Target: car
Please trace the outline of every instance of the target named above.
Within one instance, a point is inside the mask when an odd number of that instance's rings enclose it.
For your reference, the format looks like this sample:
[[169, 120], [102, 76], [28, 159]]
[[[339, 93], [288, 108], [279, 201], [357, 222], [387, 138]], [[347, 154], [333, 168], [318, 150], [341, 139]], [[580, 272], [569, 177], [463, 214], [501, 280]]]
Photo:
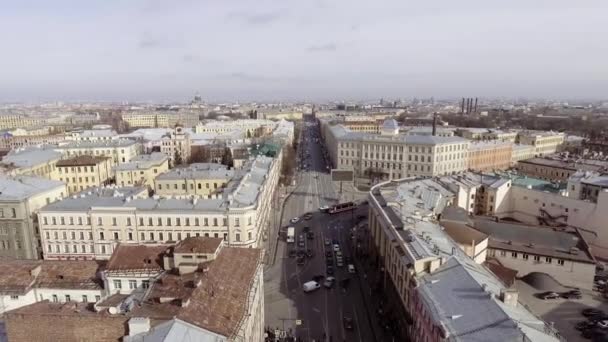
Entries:
[[329, 211], [330, 207], [328, 206], [321, 206], [320, 208], [319, 206], [319, 211], [321, 212], [325, 212]]
[[290, 222], [293, 224], [295, 224], [295, 223], [299, 222], [300, 218], [299, 217], [295, 217], [291, 219], [290, 218]]
[[314, 256], [313, 250], [311, 249], [307, 249], [305, 255], [310, 258], [313, 258]]
[[324, 287], [328, 288], [328, 289], [333, 287], [335, 282], [335, 277], [329, 276], [331, 277], [326, 277], [324, 282], [323, 285]]
[[551, 291], [546, 291], [548, 292], [544, 292], [536, 294], [537, 297], [544, 300], [548, 300], [560, 298], [560, 296], [558, 293]]
[[313, 215], [310, 213], [306, 213], [308, 214], [304, 215], [304, 219], [307, 220], [308, 220], [312, 219]]
[[354, 328], [353, 320], [351, 317], [345, 316], [344, 315], [343, 320], [344, 328], [347, 330], [353, 330]]
[[561, 297], [565, 299], [581, 299], [582, 297], [580, 290], [576, 289], [577, 290], [572, 290], [564, 292], [561, 293]]
[[309, 240], [313, 240], [314, 238], [314, 233], [312, 232], [308, 232], [307, 235], [307, 239]]
[[301, 241], [299, 241], [298, 244], [299, 247], [304, 247], [305, 245], [303, 240]]
[[325, 246], [327, 246], [331, 245], [331, 243], [330, 239], [326, 238], [325, 238], [324, 242]]
[[340, 259], [339, 258], [336, 262], [337, 267], [343, 267], [344, 265], [343, 261]]
[[356, 273], [356, 272], [355, 268], [353, 264], [348, 264], [348, 272], [352, 274]]
[[337, 257], [342, 258], [342, 252], [339, 250], [335, 252], [336, 256]]
[[340, 250], [340, 246], [338, 244], [334, 244], [333, 247], [334, 252], [339, 252]]
[[329, 250], [325, 252], [325, 256], [328, 258], [331, 258], [333, 255], [332, 251]]
[[297, 253], [295, 249], [294, 251], [293, 249], [289, 251], [289, 257], [291, 258], [296, 257]]
[[580, 331], [589, 329], [595, 326], [595, 323], [594, 323], [587, 321], [580, 321], [575, 325], [575, 329]]
[[318, 275], [313, 276], [313, 278], [312, 279], [317, 282], [319, 282], [325, 278], [325, 276], [320, 274]]
[[334, 270], [332, 265], [327, 265], [326, 270], [326, 274], [331, 275], [335, 274], [334, 273]]
[[297, 265], [304, 265], [305, 263], [305, 258], [301, 257], [298, 257], [297, 260]]
[[591, 317], [604, 314], [605, 313], [601, 310], [593, 308], [588, 308], [581, 311], [581, 314], [586, 317]]
[[608, 320], [601, 320], [596, 323], [596, 326], [602, 329], [608, 329]]
[[320, 288], [321, 286], [318, 282], [314, 281], [310, 281], [303, 284], [303, 291], [307, 293], [315, 290]]
[[310, 227], [309, 226], [305, 226], [304, 228], [303, 226], [303, 231], [304, 233], [308, 233], [310, 231]]
[[326, 265], [328, 265], [326, 266], [333, 265], [333, 259], [331, 258], [326, 258]]

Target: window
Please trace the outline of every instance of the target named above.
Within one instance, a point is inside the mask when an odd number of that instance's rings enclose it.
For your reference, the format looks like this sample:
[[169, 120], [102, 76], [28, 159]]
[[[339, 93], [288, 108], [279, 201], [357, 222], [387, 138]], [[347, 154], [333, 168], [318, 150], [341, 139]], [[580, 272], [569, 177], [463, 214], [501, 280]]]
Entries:
[[529, 256], [529, 255], [524, 253], [523, 255], [523, 259], [526, 260], [528, 260]]
[[564, 266], [564, 260], [562, 259], [558, 259], [557, 263], [559, 264], [557, 265]]
[[137, 287], [137, 281], [135, 280], [129, 280], [129, 289], [136, 289]]
[[127, 226], [131, 226], [131, 218], [127, 218], [126, 220], [126, 224]]
[[88, 303], [88, 299], [87, 295], [82, 295], [82, 302], [84, 303]]
[[189, 226], [190, 224], [190, 219], [189, 218], [185, 218], [185, 226]]
[[235, 226], [237, 226], [237, 228], [240, 224], [240, 219], [239, 218], [235, 218]]
[[164, 241], [164, 237], [162, 232], [160, 232], [159, 235], [159, 241]]
[[142, 232], [140, 234], [140, 240], [143, 240], [141, 241], [145, 240], [145, 234], [146, 233]]
[[154, 240], [154, 233], [152, 232], [149, 233], [150, 239], [150, 240]]
[[180, 218], [176, 218], [176, 226], [180, 226], [181, 224], [181, 219]]
[[133, 234], [132, 232], [128, 232], [128, 240], [131, 241], [133, 240]]
[[48, 225], [48, 221], [47, 217], [43, 217], [43, 219], [44, 225]]
[[153, 226], [153, 220], [154, 219], [150, 218], [148, 220], [148, 226]]
[[78, 217], [78, 225], [82, 225], [82, 221], [83, 223], [82, 218], [82, 217]]
[[70, 224], [69, 222], [70, 225], [74, 225], [74, 222], [73, 217], [70, 217], [69, 220]]
[[57, 295], [52, 295], [52, 301], [54, 302], [58, 302], [58, 298]]
[[118, 232], [114, 232], [113, 234], [114, 238], [114, 240], [119, 240], [119, 234]]
[[66, 302], [70, 302], [71, 300], [71, 299], [70, 295], [65, 295], [65, 300]]
[[518, 257], [518, 253], [516, 252], [512, 252], [512, 258], [517, 258]]
[[11, 214], [14, 219], [16, 216], [16, 210], [15, 208], [11, 208]]
[[99, 302], [101, 298], [100, 295], [95, 295], [95, 302]]
[[500, 252], [500, 256], [506, 256], [506, 251], [502, 250]]
[[167, 218], [167, 226], [171, 226], [172, 225], [172, 221], [171, 218]]
[[65, 225], [65, 219], [62, 215], [62, 217], [60, 217], [60, 221], [61, 225]]
[[148, 280], [142, 280], [142, 285], [141, 285], [143, 289], [148, 289], [150, 285], [150, 281]]
[[99, 238], [100, 240], [104, 240], [104, 232], [100, 232], [99, 234]]
[[228, 235], [227, 233], [224, 233], [223, 237], [224, 241], [227, 241]]
[[103, 218], [99, 217], [98, 216], [97, 223], [100, 227], [103, 223], [102, 224], [102, 219]]
[[239, 242], [240, 242], [240, 234], [238, 233], [236, 233], [235, 236], [236, 241]]
[[114, 216], [112, 219], [112, 225], [115, 226], [117, 225], [117, 220]]
[[115, 289], [122, 289], [122, 281], [120, 280], [113, 280], [113, 285]]
[[158, 226], [162, 226], [162, 219], [160, 218], [157, 219], [157, 224]]
[[551, 263], [552, 262], [552, 258], [550, 257], [546, 257], [545, 262], [547, 263]]
[[104, 254], [106, 253], [106, 247], [107, 246], [103, 245], [101, 247], [101, 253]]
[[252, 240], [252, 232], [250, 232], [252, 231], [248, 232], [248, 240]]
[[11, 295], [11, 300], [18, 300], [19, 298], [19, 296], [17, 295]]

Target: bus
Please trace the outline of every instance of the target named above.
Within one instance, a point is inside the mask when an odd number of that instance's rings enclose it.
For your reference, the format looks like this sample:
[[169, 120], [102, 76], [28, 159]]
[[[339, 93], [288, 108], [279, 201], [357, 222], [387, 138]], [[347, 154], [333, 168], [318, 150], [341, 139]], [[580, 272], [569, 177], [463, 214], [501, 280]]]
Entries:
[[287, 234], [287, 243], [295, 243], [295, 228], [293, 227], [288, 227]]
[[346, 203], [341, 203], [334, 206], [329, 209], [329, 213], [332, 214], [338, 213], [350, 210], [354, 210], [356, 208], [356, 204], [352, 202], [344, 202]]

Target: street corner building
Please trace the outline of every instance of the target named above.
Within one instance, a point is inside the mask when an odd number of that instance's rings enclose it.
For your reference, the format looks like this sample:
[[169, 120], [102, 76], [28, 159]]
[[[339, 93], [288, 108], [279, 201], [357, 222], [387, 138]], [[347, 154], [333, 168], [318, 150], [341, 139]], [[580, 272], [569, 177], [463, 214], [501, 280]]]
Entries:
[[[92, 303], [73, 298], [64, 301], [56, 302], [46, 299], [6, 312], [4, 316], [8, 341], [15, 342], [48, 341], [92, 341], [99, 342], [114, 341], [133, 342], [156, 341], [193, 341], [238, 342], [263, 341], [264, 313], [262, 255], [261, 249], [228, 247], [222, 239], [199, 237], [191, 237], [176, 244], [140, 245], [119, 245], [105, 267], [100, 273], [103, 284], [103, 297]], [[67, 263], [61, 260], [53, 263]]]

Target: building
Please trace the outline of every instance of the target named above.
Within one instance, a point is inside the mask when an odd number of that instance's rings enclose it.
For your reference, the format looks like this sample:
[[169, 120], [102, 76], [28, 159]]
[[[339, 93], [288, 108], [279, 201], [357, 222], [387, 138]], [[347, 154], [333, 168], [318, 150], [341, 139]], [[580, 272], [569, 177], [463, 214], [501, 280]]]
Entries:
[[[405, 179], [397, 181], [380, 183], [372, 188], [369, 194], [369, 220], [371, 256], [379, 269], [385, 270], [385, 276], [380, 285], [387, 298], [388, 310], [393, 310], [398, 321], [393, 325], [398, 327], [397, 338], [417, 341], [559, 341], [557, 333], [551, 326], [532, 314], [527, 308], [519, 303], [517, 291], [504, 285], [501, 280], [482, 264], [478, 263], [461, 250], [458, 244], [439, 226], [437, 219], [444, 209], [454, 204], [455, 196], [439, 183], [430, 179], [422, 180]], [[482, 239], [473, 247], [483, 253], [488, 239]]]
[[74, 157], [58, 161], [56, 165], [57, 171], [55, 175], [56, 180], [66, 183], [69, 194], [82, 191], [92, 187], [97, 187], [109, 184], [114, 178], [112, 158], [104, 156], [79, 155]]
[[119, 246], [102, 275], [110, 288], [109, 295], [93, 305], [73, 302], [66, 304], [51, 302], [47, 300], [19, 308], [6, 313], [4, 318], [8, 340], [12, 342], [43, 340], [74, 342], [87, 340], [104, 342], [115, 341], [137, 342], [146, 341], [173, 342], [186, 338], [195, 341], [223, 341], [227, 342], [264, 341], [264, 302], [262, 252], [258, 249], [226, 247], [220, 239], [189, 238], [174, 246], [164, 246], [160, 251], [157, 246], [145, 245], [140, 248]]
[[127, 123], [130, 128], [173, 128], [177, 126], [186, 127], [195, 127], [199, 122], [199, 112], [193, 112], [183, 111], [175, 112], [131, 112], [122, 114], [123, 121]]
[[45, 125], [47, 123], [44, 117], [38, 117], [28, 116], [17, 114], [0, 114], [0, 130], [3, 130], [19, 128], [36, 127]]
[[506, 142], [515, 143], [517, 139], [518, 133], [515, 131], [506, 131], [498, 129], [480, 128], [466, 127], [456, 128], [456, 134], [464, 138], [471, 140], [480, 140], [485, 141], [490, 140], [494, 140]]
[[11, 151], [7, 155], [2, 158], [1, 166], [7, 175], [24, 175], [40, 177], [50, 179], [54, 179], [57, 171], [56, 166], [57, 162], [63, 157], [62, 153], [51, 149], [43, 149], [31, 147]]
[[[406, 126], [404, 127], [400, 127], [400, 131], [408, 135], [433, 135], [433, 126]], [[454, 136], [454, 129], [450, 128], [436, 127], [435, 130], [435, 136], [444, 137], [450, 137]]]
[[198, 163], [192, 164], [185, 168], [176, 168], [160, 175], [155, 179], [154, 184], [155, 194], [163, 196], [182, 195], [194, 195], [206, 198], [210, 198], [223, 192], [223, 190], [227, 185], [238, 173], [234, 170], [228, 170], [225, 165], [212, 163]]
[[606, 175], [590, 171], [578, 171], [569, 177], [567, 189], [568, 197], [586, 201], [590, 201], [597, 203], [600, 192], [604, 192], [608, 187], [608, 176]]
[[0, 259], [0, 315], [13, 310], [36, 303], [45, 301], [53, 303], [97, 303], [105, 294], [102, 281], [99, 273], [100, 265], [94, 261], [63, 261], [29, 260]]
[[118, 133], [114, 130], [110, 128], [111, 129], [104, 129], [82, 130], [74, 130], [66, 134], [66, 140], [83, 141], [106, 141], [118, 139], [119, 137]]
[[12, 178], [0, 178], [0, 256], [21, 259], [39, 259], [42, 255], [40, 246], [39, 226], [37, 218], [37, 212], [43, 206], [60, 199], [67, 194], [66, 186], [62, 182], [27, 176], [16, 176]]
[[161, 153], [167, 155], [172, 165], [186, 163], [190, 159], [191, 153], [191, 141], [189, 133], [185, 132], [183, 128], [178, 126], [170, 133], [164, 136], [161, 140]]
[[237, 131], [241, 132], [243, 138], [250, 138], [268, 136], [274, 131], [277, 124], [276, 122], [269, 120], [245, 119], [241, 119], [237, 120], [233, 120], [227, 121], [217, 120], [202, 122], [198, 123], [194, 128], [194, 133], [208, 133], [223, 134]]
[[133, 158], [142, 153], [142, 145], [138, 142], [126, 139], [116, 139], [114, 140], [86, 141], [75, 141], [59, 145], [53, 148], [58, 151], [62, 152], [65, 156], [70, 157], [82, 155], [99, 156], [111, 157], [113, 165], [130, 162]]
[[608, 161], [596, 160], [589, 160], [574, 158], [546, 158], [535, 158], [519, 161], [517, 165], [518, 172], [525, 175], [552, 181], [559, 181], [563, 182], [580, 170], [583, 171], [598, 172], [600, 173], [608, 171]]
[[159, 175], [169, 170], [169, 159], [165, 154], [158, 152], [154, 152], [150, 154], [143, 154], [137, 156], [127, 163], [120, 164], [114, 167], [114, 172], [116, 179], [116, 184], [122, 186], [146, 186], [149, 188], [154, 188], [154, 179]]
[[468, 169], [478, 171], [506, 170], [511, 167], [512, 157], [512, 143], [496, 140], [492, 141], [474, 142], [469, 145], [468, 164]]
[[535, 153], [536, 149], [534, 146], [530, 145], [514, 144], [512, 148], [512, 166], [516, 166], [519, 161], [524, 160], [530, 159], [535, 157]]
[[362, 177], [374, 179], [380, 179], [399, 178], [413, 176], [435, 176], [455, 173], [463, 171], [468, 167], [468, 151], [469, 141], [459, 137], [445, 137], [426, 135], [407, 135], [399, 134], [399, 128], [395, 120], [390, 119], [385, 121], [379, 134], [372, 134], [357, 132], [352, 132], [341, 125], [336, 125], [329, 121], [321, 120], [321, 133], [328, 149], [329, 156], [334, 168], [353, 170], [356, 177]]
[[0, 150], [11, 150], [23, 148], [31, 146], [43, 145], [50, 144], [55, 144], [64, 141], [65, 137], [62, 135], [55, 134], [53, 135], [46, 134], [42, 135], [14, 135], [8, 132], [0, 135]]
[[190, 236], [223, 237], [228, 245], [240, 247], [256, 247], [262, 243], [263, 235], [269, 224], [268, 219], [273, 206], [273, 200], [280, 170], [280, 163], [269, 157], [257, 157], [247, 171], [230, 180], [221, 193], [211, 198], [194, 195], [173, 196], [166, 198], [156, 195], [149, 199], [147, 188], [109, 187], [89, 190], [50, 204], [41, 209], [38, 216], [45, 259], [108, 259], [118, 243], [132, 244], [149, 243], [166, 243], [170, 241], [180, 241]]
[[560, 149], [560, 147], [564, 142], [565, 137], [564, 133], [548, 131], [523, 131], [518, 133], [518, 143], [527, 145], [531, 145], [535, 147], [535, 156], [539, 157], [555, 153]]

